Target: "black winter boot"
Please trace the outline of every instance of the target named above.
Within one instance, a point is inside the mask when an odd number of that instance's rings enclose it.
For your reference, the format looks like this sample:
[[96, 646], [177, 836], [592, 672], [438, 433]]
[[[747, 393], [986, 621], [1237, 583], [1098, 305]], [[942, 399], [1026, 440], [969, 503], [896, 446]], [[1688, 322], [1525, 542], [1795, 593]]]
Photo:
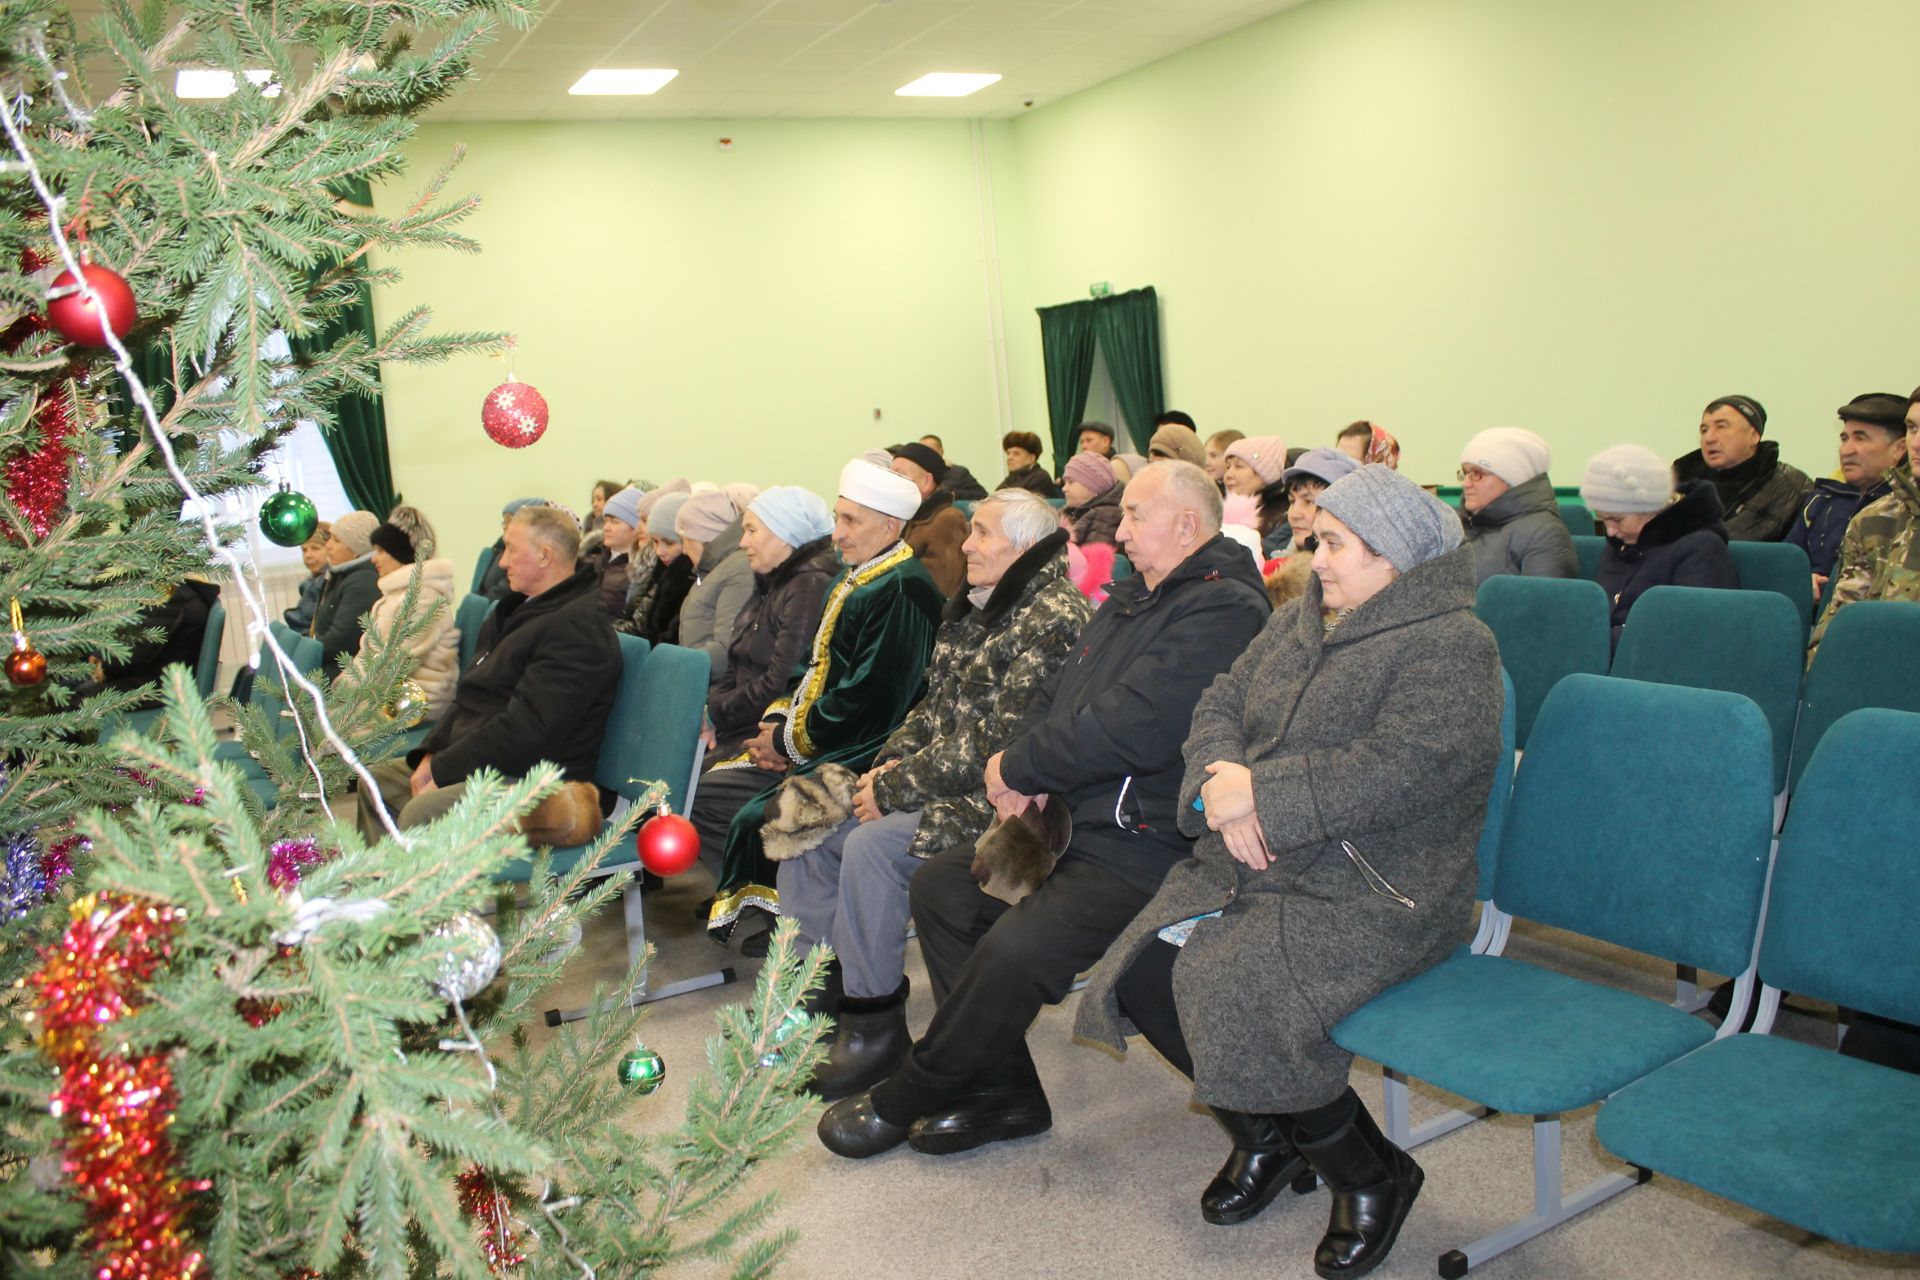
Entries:
[[1052, 1126], [1050, 1106], [1029, 1053], [1023, 1044], [1001, 1061], [977, 1074], [943, 1109], [926, 1112], [912, 1125], [909, 1145], [918, 1152], [935, 1155], [954, 1154], [994, 1142], [1022, 1138], [1045, 1132]]
[[816, 1071], [808, 1085], [808, 1091], [829, 1102], [868, 1090], [895, 1072], [904, 1061], [912, 1045], [905, 1009], [911, 983], [904, 976], [899, 987], [889, 997], [865, 998], [842, 995], [837, 1003], [835, 1036], [827, 1058]]
[[805, 993], [799, 1007], [800, 1011], [812, 1015], [837, 1016], [840, 1004], [844, 996], [842, 969], [840, 960], [836, 955], [827, 961], [824, 969], [821, 988]]
[[1305, 1159], [1293, 1148], [1279, 1117], [1213, 1108], [1212, 1114], [1234, 1143], [1232, 1153], [1201, 1195], [1202, 1216], [1207, 1222], [1219, 1225], [1237, 1224], [1256, 1216], [1274, 1200], [1284, 1186], [1303, 1184], [1306, 1191], [1313, 1188], [1313, 1176]]
[[1365, 1104], [1357, 1105], [1353, 1120], [1330, 1136], [1316, 1141], [1300, 1141], [1298, 1130], [1288, 1127], [1297, 1148], [1333, 1194], [1328, 1228], [1313, 1257], [1316, 1274], [1331, 1280], [1364, 1275], [1386, 1259], [1425, 1177], [1419, 1165], [1382, 1135]]

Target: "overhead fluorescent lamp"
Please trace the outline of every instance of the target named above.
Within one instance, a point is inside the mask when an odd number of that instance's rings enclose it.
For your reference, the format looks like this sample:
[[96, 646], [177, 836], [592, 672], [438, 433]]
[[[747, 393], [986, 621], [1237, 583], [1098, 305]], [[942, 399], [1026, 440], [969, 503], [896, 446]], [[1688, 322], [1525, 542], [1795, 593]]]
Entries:
[[1001, 80], [1002, 76], [997, 73], [971, 73], [933, 72], [897, 89], [896, 96], [952, 97], [967, 96]]
[[569, 90], [569, 94], [585, 96], [633, 95], [651, 95], [677, 76], [677, 69], [621, 69], [597, 68], [587, 71]]
[[[220, 69], [187, 68], [177, 71], [175, 91], [178, 97], [184, 99], [219, 99], [231, 95], [237, 87], [237, 81], [232, 72]], [[272, 83], [272, 71], [265, 69], [248, 69], [243, 74], [250, 83], [261, 87], [265, 97], [277, 97], [281, 91], [281, 85]]]

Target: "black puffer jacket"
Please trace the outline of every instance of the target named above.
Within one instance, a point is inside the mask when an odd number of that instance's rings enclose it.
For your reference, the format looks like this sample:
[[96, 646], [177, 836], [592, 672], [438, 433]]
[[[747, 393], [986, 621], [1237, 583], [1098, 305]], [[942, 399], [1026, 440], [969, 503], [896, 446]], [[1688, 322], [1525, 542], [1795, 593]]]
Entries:
[[1777, 442], [1761, 441], [1755, 454], [1745, 462], [1718, 471], [1709, 467], [1698, 449], [1674, 461], [1674, 469], [1677, 482], [1709, 481], [1717, 491], [1729, 540], [1781, 541], [1791, 528], [1813, 485], [1807, 474], [1780, 460]]
[[726, 670], [708, 693], [708, 718], [720, 743], [713, 759], [723, 759], [739, 750], [737, 744], [754, 735], [764, 710], [784, 693], [793, 674], [804, 661], [819, 622], [824, 596], [842, 566], [827, 537], [797, 547], [785, 562], [769, 574], [755, 574], [753, 594], [734, 620]]
[[569, 780], [591, 781], [623, 666], [618, 641], [599, 599], [597, 574], [585, 567], [537, 597], [509, 594], [482, 623], [472, 664], [459, 680], [451, 708], [408, 758], [413, 765], [430, 752], [434, 780], [443, 787], [461, 781], [485, 766], [511, 777], [523, 776], [541, 759], [560, 765]]
[[362, 634], [362, 619], [380, 596], [379, 575], [369, 558], [361, 557], [344, 565], [329, 567], [314, 615], [309, 634], [321, 642], [323, 669], [332, 674], [358, 652]]
[[157, 641], [135, 636], [130, 653], [124, 659], [103, 661], [104, 687], [130, 692], [158, 679], [166, 666], [176, 664], [196, 668], [212, 606], [219, 599], [220, 589], [216, 584], [189, 579], [181, 581], [167, 600], [146, 610], [139, 621], [139, 630], [155, 629], [162, 633]]
[[1087, 858], [1147, 893], [1156, 889], [1169, 867], [1190, 854], [1190, 842], [1176, 828], [1176, 811], [1183, 768], [1182, 748], [1197, 700], [1217, 675], [1225, 672], [1264, 625], [1271, 610], [1257, 567], [1242, 545], [1216, 533], [1151, 591], [1139, 571], [1113, 586], [1108, 600], [1088, 623], [1064, 668], [1040, 688], [1001, 764], [1006, 785], [1025, 794], [1056, 793], [1069, 803], [1074, 829], [1068, 856]]
[[1728, 537], [1715, 487], [1704, 480], [1681, 484], [1679, 500], [1655, 515], [1631, 546], [1609, 536], [1594, 575], [1611, 602], [1612, 641], [1616, 646], [1633, 604], [1647, 590], [1660, 585], [1737, 588], [1740, 580], [1727, 545]]
[[683, 554], [666, 564], [656, 563], [648, 582], [641, 590], [628, 616], [617, 624], [617, 629], [624, 633], [637, 635], [652, 644], [677, 643], [680, 610], [696, 578], [696, 569], [690, 557]]

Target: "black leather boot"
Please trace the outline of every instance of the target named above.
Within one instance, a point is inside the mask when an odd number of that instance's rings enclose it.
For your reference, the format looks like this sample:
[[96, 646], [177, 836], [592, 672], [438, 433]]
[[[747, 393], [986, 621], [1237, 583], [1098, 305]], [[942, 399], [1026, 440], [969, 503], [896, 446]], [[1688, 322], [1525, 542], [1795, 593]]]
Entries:
[[953, 1097], [955, 1085], [921, 1070], [909, 1055], [899, 1070], [871, 1090], [844, 1098], [826, 1108], [816, 1128], [822, 1144], [835, 1154], [850, 1158], [867, 1158], [895, 1148], [907, 1140], [910, 1128], [921, 1117], [939, 1110]]
[[1309, 1190], [1313, 1180], [1306, 1160], [1295, 1150], [1278, 1117], [1213, 1108], [1212, 1114], [1234, 1143], [1232, 1153], [1201, 1195], [1202, 1216], [1207, 1222], [1219, 1225], [1234, 1225], [1256, 1216], [1276, 1198], [1282, 1188], [1304, 1180]]
[[1331, 1280], [1364, 1275], [1386, 1259], [1425, 1177], [1418, 1163], [1382, 1135], [1366, 1106], [1357, 1105], [1353, 1120], [1334, 1134], [1318, 1141], [1300, 1141], [1298, 1132], [1288, 1127], [1297, 1148], [1333, 1194], [1328, 1228], [1313, 1257], [1316, 1274]]
[[904, 977], [895, 993], [874, 999], [842, 995], [837, 1006], [835, 1036], [826, 1058], [807, 1085], [808, 1091], [829, 1102], [871, 1089], [901, 1066], [912, 1046], [905, 1009], [911, 983]]
[[1051, 1128], [1051, 1110], [1032, 1060], [1023, 1045], [1004, 1061], [978, 1074], [942, 1109], [925, 1114], [912, 1125], [909, 1145], [918, 1152], [937, 1155], [958, 1153], [992, 1143], [1036, 1135]]

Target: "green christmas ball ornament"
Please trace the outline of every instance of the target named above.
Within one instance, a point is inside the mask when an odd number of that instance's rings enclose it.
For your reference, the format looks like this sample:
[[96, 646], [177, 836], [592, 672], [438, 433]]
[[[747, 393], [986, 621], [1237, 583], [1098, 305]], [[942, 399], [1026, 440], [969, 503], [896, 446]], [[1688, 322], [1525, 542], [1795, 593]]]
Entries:
[[[806, 1023], [808, 1016], [804, 1009], [797, 1007], [788, 1011], [775, 1031], [772, 1043], [776, 1048], [785, 1046], [799, 1029]], [[759, 1067], [770, 1068], [779, 1064], [780, 1056], [777, 1051], [768, 1053], [759, 1060]]]
[[284, 486], [263, 503], [259, 512], [259, 523], [262, 535], [277, 546], [289, 548], [302, 545], [314, 534], [318, 523], [318, 511], [310, 497]]
[[626, 1054], [618, 1065], [617, 1074], [621, 1083], [643, 1096], [653, 1094], [664, 1081], [667, 1068], [663, 1058], [657, 1051], [641, 1044]]

